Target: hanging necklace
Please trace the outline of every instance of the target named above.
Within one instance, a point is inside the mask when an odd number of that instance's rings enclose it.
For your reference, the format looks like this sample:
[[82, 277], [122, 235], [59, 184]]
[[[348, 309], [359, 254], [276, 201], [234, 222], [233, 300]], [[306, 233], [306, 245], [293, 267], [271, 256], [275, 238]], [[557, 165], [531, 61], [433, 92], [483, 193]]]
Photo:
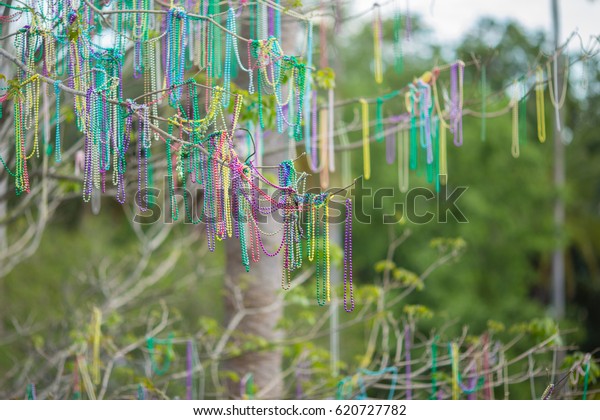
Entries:
[[538, 138], [541, 143], [544, 143], [546, 139], [545, 114], [544, 87], [544, 79], [543, 70], [540, 65], [536, 70], [536, 88], [535, 86], [536, 97], [537, 128]]
[[518, 107], [519, 103], [518, 92], [518, 83], [516, 80], [513, 85], [512, 113], [512, 142], [511, 153], [514, 158], [518, 158], [520, 153], [519, 144], [519, 111]]
[[374, 38], [374, 68], [375, 80], [377, 84], [381, 84], [383, 81], [383, 75], [382, 52], [382, 30], [381, 13], [379, 5], [376, 2], [376, 6], [374, 9], [373, 34]]
[[346, 199], [346, 214], [344, 240], [344, 259], [343, 263], [344, 269], [344, 308], [346, 312], [353, 312], [355, 305], [353, 289], [353, 270], [352, 239], [352, 223], [353, 219], [352, 204], [352, 200], [349, 198]]
[[363, 97], [360, 100], [362, 111], [362, 126], [363, 148], [363, 168], [365, 180], [369, 180], [371, 175], [370, 157], [370, 153], [369, 114], [369, 106], [367, 101]]
[[[157, 339], [153, 337], [148, 337], [146, 341], [148, 353], [150, 358], [151, 364], [152, 369], [154, 373], [160, 376], [164, 375], [169, 369], [173, 358], [173, 333], [170, 333], [166, 340]], [[160, 366], [157, 360], [156, 354], [157, 352], [156, 345], [164, 345], [165, 347], [162, 364]]]

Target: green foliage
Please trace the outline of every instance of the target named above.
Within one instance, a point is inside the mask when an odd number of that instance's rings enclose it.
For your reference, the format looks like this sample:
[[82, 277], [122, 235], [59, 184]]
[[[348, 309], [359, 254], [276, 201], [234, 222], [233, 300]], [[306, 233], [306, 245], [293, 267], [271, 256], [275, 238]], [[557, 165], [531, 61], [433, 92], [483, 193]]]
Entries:
[[316, 80], [317, 86], [321, 89], [327, 90], [335, 88], [335, 71], [331, 68], [327, 67], [327, 68], [318, 69], [315, 74], [315, 78]]
[[403, 312], [408, 315], [410, 319], [416, 320], [421, 319], [429, 319], [433, 318], [434, 313], [428, 308], [422, 305], [404, 305]]
[[556, 338], [549, 344], [561, 345], [562, 341], [560, 337], [558, 324], [552, 318], [542, 318], [540, 319], [534, 319], [528, 322], [515, 324], [509, 331], [513, 333], [523, 333], [528, 334], [537, 341], [541, 341], [553, 336]]
[[398, 281], [404, 286], [409, 287], [414, 287], [419, 291], [424, 288], [424, 283], [421, 278], [421, 277], [414, 273], [408, 270], [400, 268], [395, 268], [392, 272], [393, 278]]
[[500, 333], [505, 331], [506, 329], [505, 325], [501, 322], [500, 322], [493, 320], [488, 320], [487, 325], [487, 329], [492, 333]]

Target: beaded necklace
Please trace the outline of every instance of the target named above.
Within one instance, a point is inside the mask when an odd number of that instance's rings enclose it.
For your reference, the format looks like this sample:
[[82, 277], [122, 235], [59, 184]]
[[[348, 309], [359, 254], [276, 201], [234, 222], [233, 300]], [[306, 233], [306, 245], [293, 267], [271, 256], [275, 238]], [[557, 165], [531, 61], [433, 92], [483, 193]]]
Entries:
[[457, 343], [454, 342], [448, 346], [450, 354], [452, 370], [452, 392], [453, 400], [458, 400], [459, 398], [460, 392], [470, 396], [483, 388], [485, 381], [485, 375], [481, 375], [477, 380], [474, 385], [469, 388], [464, 385], [462, 379], [459, 369], [459, 348]]
[[[165, 142], [167, 189], [173, 222], [179, 218], [179, 209], [174, 189], [193, 183], [202, 184], [205, 192], [200, 217], [195, 216], [187, 193], [183, 197], [186, 219], [194, 224], [205, 220], [209, 250], [215, 250], [215, 241], [234, 237], [240, 241], [243, 266], [249, 271], [251, 261], [259, 261], [261, 252], [273, 257], [283, 251], [285, 271], [282, 278], [283, 288], [290, 288], [291, 273], [301, 267], [303, 252], [302, 238], [306, 234], [308, 258], [317, 263], [318, 301], [321, 306], [331, 299], [330, 268], [330, 196], [305, 194], [306, 176], [300, 183], [292, 161], [282, 162], [279, 183], [273, 184], [257, 170], [262, 163], [263, 138], [270, 122], [263, 112], [270, 101], [263, 100], [265, 95], [273, 95], [277, 132], [284, 132], [286, 123], [291, 141], [302, 141], [303, 134], [321, 173], [322, 187], [329, 185], [329, 172], [335, 170], [334, 117], [334, 90], [329, 88], [326, 107], [311, 117], [310, 112], [318, 109], [317, 97], [312, 84], [312, 23], [308, 21], [304, 62], [297, 57], [284, 55], [280, 44], [281, 28], [280, 0], [251, 6], [253, 40], [248, 41], [248, 64], [242, 63], [238, 47], [235, 9], [229, 8], [224, 30], [221, 26], [221, 1], [171, 2], [159, 18], [150, 13], [156, 7], [152, 0], [117, 0], [110, 6], [113, 12], [101, 18], [93, 8], [109, 5], [73, 4], [60, 2], [36, 3], [32, 9], [22, 10], [31, 14], [31, 24], [18, 31], [15, 37], [16, 59], [24, 65], [17, 72], [16, 82], [1, 99], [13, 98], [16, 166], [14, 173], [17, 194], [29, 191], [28, 159], [39, 155], [40, 141], [51, 151], [48, 127], [47, 98], [44, 93], [42, 140], [39, 135], [41, 81], [53, 84], [55, 99], [54, 160], [62, 161], [61, 122], [61, 90], [76, 89], [73, 101], [76, 127], [83, 133], [83, 201], [92, 203], [92, 210], [97, 211], [101, 192], [106, 192], [107, 178], [116, 188], [116, 201], [125, 203], [127, 158], [130, 154], [137, 159], [137, 180], [136, 205], [143, 211], [150, 207], [149, 189], [153, 186], [152, 140]], [[257, 85], [259, 122], [256, 126], [256, 158], [241, 161], [233, 148], [243, 100], [237, 93], [231, 112], [232, 79], [238, 66], [249, 73], [249, 93], [254, 92], [254, 74], [257, 70]], [[347, 200], [344, 245], [345, 309], [350, 312], [354, 307], [352, 276], [352, 202]], [[132, 46], [133, 76], [143, 79], [144, 94], [135, 100], [124, 99], [123, 68], [128, 46]], [[192, 62], [207, 72], [206, 114], [201, 116], [196, 81], [183, 79]], [[283, 213], [283, 225], [277, 232], [263, 232], [258, 221], [274, 209]], [[267, 250], [261, 237], [275, 235], [280, 231], [284, 238], [276, 250]], [[112, 47], [96, 40], [103, 35], [102, 21], [110, 24], [114, 32]], [[366, 175], [370, 176], [368, 105], [365, 100], [366, 110]], [[170, 118], [159, 118], [158, 108], [165, 98], [174, 111]], [[282, 194], [280, 200], [273, 199], [259, 187], [265, 183]], [[157, 60], [156, 41], [162, 45], [162, 60]], [[381, 48], [381, 19], [379, 15], [377, 27], [379, 43]], [[32, 143], [28, 145], [26, 133], [33, 129]], [[221, 32], [226, 33], [223, 59]], [[96, 362], [91, 376], [97, 381]], [[303, 225], [302, 213], [307, 213], [308, 221]], [[201, 17], [185, 10], [196, 9]], [[268, 206], [261, 205], [260, 199], [268, 200]], [[215, 86], [222, 77], [224, 86]], [[158, 124], [167, 124], [166, 133]], [[134, 140], [135, 150], [128, 150]]]
[[[148, 337], [146, 341], [147, 348], [151, 364], [151, 367], [154, 373], [160, 376], [164, 375], [169, 369], [174, 356], [173, 349], [173, 333], [170, 333], [167, 339], [157, 339], [153, 337]], [[165, 346], [163, 358], [161, 365], [157, 360], [157, 345]]]
[[[165, 69], [166, 83], [168, 87], [181, 84], [183, 79], [185, 60], [185, 50], [187, 38], [188, 26], [187, 14], [184, 8], [171, 8], [168, 12], [166, 20], [167, 31], [166, 42]], [[169, 98], [170, 104], [173, 106], [181, 98], [182, 88], [178, 87], [171, 91]]]
[[381, 84], [383, 81], [383, 75], [382, 52], [382, 38], [383, 36], [382, 31], [381, 12], [379, 4], [376, 3], [374, 10], [373, 32], [374, 42], [374, 70], [375, 80], [377, 84]]
[[407, 193], [409, 186], [409, 149], [410, 143], [409, 134], [407, 130], [400, 130], [398, 133], [399, 140], [398, 151], [398, 170], [399, 190], [403, 193]]
[[[327, 303], [329, 295], [327, 264], [326, 248], [328, 249], [328, 243], [326, 237], [328, 230], [324, 226], [327, 222], [321, 222], [321, 218], [319, 216], [319, 208], [323, 207], [323, 203], [318, 204], [315, 202], [316, 210], [316, 217], [315, 221], [316, 227], [316, 245], [316, 297], [318, 306], [323, 306]], [[321, 197], [315, 197], [315, 201], [319, 200], [320, 202]]]
[[369, 180], [371, 175], [370, 156], [370, 138], [369, 129], [370, 131], [369, 122], [369, 109], [368, 102], [363, 98], [360, 99], [362, 114], [362, 127], [363, 149], [363, 168], [365, 180]]
[[559, 88], [558, 71], [558, 63], [559, 55], [557, 50], [553, 60], [553, 69], [551, 70], [550, 60], [547, 64], [548, 84], [550, 100], [554, 107], [557, 127], [557, 131], [561, 131], [560, 110], [563, 106], [565, 102], [568, 83], [569, 61], [568, 57], [566, 58], [566, 62], [562, 87], [560, 98], [557, 97]]
[[343, 263], [344, 271], [344, 308], [346, 312], [353, 312], [355, 305], [353, 287], [352, 242], [352, 220], [353, 216], [352, 207], [352, 202], [350, 198], [346, 198], [346, 214], [344, 238], [344, 259]]
[[538, 138], [541, 143], [544, 143], [546, 139], [545, 112], [544, 89], [544, 79], [543, 70], [540, 65], [536, 70], [536, 85], [535, 89], [536, 95], [536, 104], [537, 124], [537, 128]]
[[406, 93], [409, 100], [408, 108], [410, 113], [410, 170], [417, 170], [417, 155], [418, 151], [417, 136], [416, 109], [416, 92], [415, 88], [411, 84], [410, 91]]
[[518, 84], [516, 80], [513, 85], [513, 97], [511, 107], [512, 105], [512, 140], [511, 153], [514, 158], [518, 158], [520, 153], [519, 142], [519, 111], [518, 107], [519, 101], [518, 95], [519, 93]]
[[458, 147], [462, 146], [463, 142], [462, 121], [463, 91], [463, 73], [464, 63], [458, 62], [451, 65], [451, 98], [450, 121], [454, 138], [454, 144]]

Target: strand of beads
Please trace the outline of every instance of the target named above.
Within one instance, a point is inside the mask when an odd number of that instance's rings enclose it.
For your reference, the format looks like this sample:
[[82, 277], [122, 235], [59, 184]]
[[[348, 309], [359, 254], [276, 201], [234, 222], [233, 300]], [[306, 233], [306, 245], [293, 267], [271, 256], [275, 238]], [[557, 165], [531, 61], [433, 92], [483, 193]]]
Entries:
[[23, 127], [23, 120], [22, 115], [23, 101], [19, 99], [14, 101], [14, 119], [15, 153], [16, 168], [15, 169], [15, 188], [17, 197], [24, 192], [30, 193], [29, 177], [28, 174], [25, 147], [25, 131]]
[[424, 136], [422, 136], [421, 146], [426, 149], [426, 156], [427, 164], [430, 165], [433, 163], [433, 150], [431, 130], [431, 115], [433, 108], [433, 103], [431, 99], [431, 86], [419, 79], [418, 83], [419, 91], [420, 119], [422, 123], [421, 126], [424, 131]]
[[[331, 300], [330, 269], [330, 247], [329, 224], [329, 207], [328, 198], [322, 194], [314, 197], [315, 215], [314, 221], [316, 226], [316, 283], [316, 296], [318, 305], [323, 306]], [[321, 209], [322, 217], [319, 217], [319, 209]]]
[[536, 103], [537, 125], [538, 138], [541, 143], [544, 143], [546, 139], [545, 112], [544, 89], [544, 80], [543, 69], [539, 66], [536, 71], [536, 85], [535, 89], [536, 95]]
[[[174, 357], [173, 350], [173, 333], [170, 333], [167, 339], [157, 339], [153, 337], [148, 337], [146, 341], [147, 348], [150, 358], [152, 370], [154, 371], [154, 373], [160, 376], [165, 374], [169, 369], [172, 361]], [[156, 345], [161, 345], [165, 346], [163, 360], [160, 366], [157, 357], [157, 350]]]
[[[249, 203], [244, 199], [243, 194], [238, 194], [238, 206], [239, 210], [238, 215], [239, 236], [241, 252], [241, 257], [242, 263], [246, 270], [246, 272], [250, 272], [250, 263], [248, 253], [246, 234], [246, 226], [247, 218], [252, 216], [248, 209]], [[243, 187], [241, 177], [238, 177], [239, 187], [240, 193]], [[247, 171], [247, 168], [242, 168], [241, 171]]]
[[60, 130], [60, 80], [56, 80], [54, 83], [54, 91], [56, 100], [55, 101], [55, 162], [60, 163], [62, 159], [61, 151]]
[[375, 80], [377, 84], [381, 84], [383, 81], [383, 75], [382, 52], [382, 30], [381, 13], [380, 8], [377, 3], [374, 12], [373, 32], [374, 40], [374, 66]]
[[409, 158], [410, 154], [409, 150], [410, 146], [410, 141], [409, 134], [407, 130], [401, 130], [398, 134], [399, 142], [397, 152], [398, 150], [398, 156], [397, 160], [398, 166], [399, 190], [403, 193], [407, 192], [409, 188]]
[[150, 144], [149, 111], [148, 107], [144, 105], [139, 112], [138, 121], [138, 139], [137, 143], [138, 161], [138, 191], [137, 193], [139, 211], [146, 211], [148, 208], [149, 166]]
[[463, 88], [463, 73], [464, 63], [458, 62], [451, 65], [451, 98], [450, 121], [454, 138], [454, 144], [457, 146], [462, 146], [463, 140], [462, 122]]
[[231, 59], [233, 44], [237, 44], [237, 41], [234, 42], [233, 36], [230, 28], [235, 27], [235, 14], [233, 8], [230, 8], [228, 11], [226, 24], [228, 31], [226, 34], [226, 43], [224, 71], [223, 76], [224, 92], [222, 98], [222, 106], [226, 109], [229, 105], [230, 101], [231, 79], [231, 71], [232, 73], [231, 65], [232, 57]]
[[[319, 205], [315, 202], [315, 211], [316, 215], [315, 220], [316, 230], [315, 234], [316, 238], [315, 244], [316, 252], [316, 298], [318, 306], [324, 306], [326, 303], [327, 289], [325, 275], [325, 262], [323, 258], [324, 244], [324, 232], [323, 225], [319, 217]], [[321, 197], [315, 197], [316, 202]]]
[[520, 154], [519, 135], [519, 118], [518, 105], [519, 101], [518, 92], [519, 90], [517, 81], [515, 81], [513, 85], [513, 97], [511, 107], [512, 105], [512, 138], [511, 153], [514, 158], [518, 158]]
[[353, 267], [352, 244], [352, 222], [353, 216], [352, 205], [352, 201], [349, 197], [346, 201], [346, 214], [344, 240], [344, 259], [343, 263], [344, 269], [344, 308], [346, 312], [353, 312], [355, 305], [353, 289]]
[[[169, 87], [180, 85], [183, 81], [185, 66], [185, 49], [187, 40], [188, 24], [187, 14], [185, 10], [180, 8], [171, 8], [168, 12], [166, 21], [167, 27], [167, 44], [165, 62], [165, 75], [168, 88]], [[179, 100], [182, 93], [182, 87], [177, 87], [170, 90], [170, 102], [173, 107]]]
[[362, 126], [363, 148], [363, 158], [364, 174], [365, 180], [369, 180], [371, 175], [370, 154], [370, 137], [369, 130], [370, 132], [369, 121], [369, 108], [368, 103], [365, 99], [361, 98], [360, 100], [362, 111]]
[[416, 90], [411, 83], [409, 92], [406, 93], [407, 103], [407, 107], [409, 111], [410, 115], [410, 170], [417, 170], [417, 153], [418, 149], [417, 142], [417, 134], [416, 111]]
[[375, 137], [377, 142], [382, 142], [384, 138], [384, 134], [383, 113], [383, 98], [378, 97], [376, 101], [376, 127], [375, 129], [376, 133]]

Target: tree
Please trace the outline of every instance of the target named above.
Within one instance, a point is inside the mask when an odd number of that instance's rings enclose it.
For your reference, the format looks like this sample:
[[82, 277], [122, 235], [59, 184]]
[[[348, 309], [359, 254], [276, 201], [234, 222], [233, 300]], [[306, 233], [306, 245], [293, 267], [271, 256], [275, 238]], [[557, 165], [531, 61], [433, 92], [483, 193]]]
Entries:
[[[139, 382], [142, 397], [166, 398], [183, 395], [182, 378], [198, 379], [203, 385], [196, 395], [186, 383], [187, 396], [268, 397], [291, 396], [286, 385], [297, 383], [297, 396], [327, 397], [338, 384], [341, 397], [355, 395], [337, 369], [364, 383], [371, 396], [379, 396], [426, 397], [439, 386], [442, 398], [456, 395], [458, 365], [464, 378], [502, 373], [502, 381], [487, 380], [489, 389], [476, 389], [475, 395], [492, 398], [494, 388], [511, 386], [507, 369], [515, 362], [516, 384], [530, 382], [534, 399], [545, 372], [528, 357], [538, 351], [544, 353], [537, 362], [563, 373], [586, 366], [598, 377], [592, 355], [575, 354], [565, 366], [558, 366], [549, 355], [562, 349], [562, 331], [550, 320], [516, 323], [510, 313], [524, 305], [526, 292], [533, 282], [528, 252], [540, 256], [543, 234], [524, 241], [523, 226], [531, 224], [544, 231], [544, 217], [530, 217], [493, 234], [502, 245], [502, 253], [494, 249], [486, 228], [453, 226], [443, 231], [458, 238], [438, 238], [442, 233], [437, 226], [411, 226], [411, 242], [403, 219], [386, 229], [376, 224], [355, 229], [370, 245], [361, 250], [358, 270], [362, 286], [357, 288], [358, 313], [342, 321], [343, 338], [356, 345], [345, 347], [343, 361], [332, 371], [328, 362], [331, 356], [318, 340], [329, 333], [329, 313], [315, 312], [314, 285], [303, 284], [314, 275], [312, 269], [298, 271], [302, 257], [295, 246], [317, 243], [323, 259], [316, 266], [341, 264], [340, 249], [318, 245], [326, 235], [320, 234], [313, 243], [297, 225], [307, 202], [324, 210], [328, 194], [305, 195], [292, 160], [296, 143], [309, 132], [327, 103], [312, 100], [314, 87], [331, 90], [331, 72], [320, 68], [312, 79], [310, 61], [284, 55], [268, 32], [277, 32], [275, 9], [271, 26], [265, 2], [249, 12], [253, 42], [243, 37], [239, 46], [234, 10], [221, 17], [216, 2], [194, 2], [211, 16], [156, 2], [153, 13], [130, 12], [133, 6], [149, 10], [153, 3], [123, 1], [112, 7], [86, 0], [71, 13], [58, 2], [49, 32], [43, 3], [19, 11], [38, 15], [40, 22], [17, 32], [17, 54], [0, 48], [0, 54], [15, 65], [15, 75], [4, 88], [15, 107], [15, 152], [8, 164], [16, 168], [15, 192], [25, 193], [35, 171], [24, 155], [35, 150], [36, 129], [22, 135], [28, 122], [37, 120], [35, 101], [39, 82], [74, 96], [72, 114], [59, 107], [62, 117], [84, 131], [83, 141], [64, 136], [65, 143], [83, 143], [83, 188], [77, 192], [97, 205], [102, 188], [119, 200], [135, 194], [136, 212], [124, 207], [136, 240], [135, 245], [121, 237], [112, 240], [116, 256], [93, 262], [78, 277], [93, 298], [61, 326], [71, 333], [49, 339], [38, 331], [49, 323], [14, 323], [8, 341], [30, 338], [34, 346], [19, 342], [24, 355], [4, 379], [13, 397], [27, 382], [42, 382], [40, 396], [63, 398], [75, 393], [68, 370], [84, 382], [86, 398], [133, 397]], [[205, 223], [206, 249], [215, 250], [215, 240], [239, 235], [239, 241], [228, 242], [225, 276], [225, 326], [221, 328], [217, 315], [199, 317], [199, 325], [188, 325], [198, 309], [185, 308], [186, 316], [179, 318], [178, 300], [168, 295], [173, 288], [188, 287], [221, 257], [209, 258], [203, 243], [199, 254], [190, 256], [189, 248], [198, 243], [197, 229], [152, 223], [144, 227], [134, 221], [156, 222], [156, 214], [166, 215], [169, 222]], [[485, 175], [496, 181], [499, 189], [480, 192], [481, 201], [509, 200], [518, 176], [543, 173], [543, 158], [534, 153], [513, 175], [498, 154], [506, 145], [494, 143], [490, 142], [464, 153], [471, 163], [488, 158]], [[243, 217], [260, 213], [261, 181], [279, 194], [266, 199], [271, 214], [283, 211], [282, 237], [265, 235], [266, 249], [276, 248], [283, 238], [282, 252], [275, 258], [251, 265], [249, 255], [261, 249]], [[250, 127], [248, 139], [239, 137], [234, 123], [247, 122], [277, 130], [285, 115], [290, 122], [291, 147], [266, 145], [276, 162], [251, 160], [261, 150], [260, 133]], [[249, 52], [239, 58], [258, 87], [254, 94], [230, 84], [237, 55], [234, 45], [244, 51], [246, 42]], [[511, 220], [509, 211], [495, 210], [475, 200], [468, 207], [489, 226]], [[54, 82], [51, 44], [58, 39], [58, 63], [70, 62], [76, 69], [61, 83]], [[357, 78], [339, 82], [347, 97], [371, 92], [363, 71]], [[442, 278], [461, 277], [461, 292], [471, 292], [467, 313], [465, 293], [443, 307], [454, 287], [438, 287]], [[434, 318], [430, 307], [448, 308], [451, 318], [472, 316], [471, 336], [442, 315]], [[399, 103], [384, 107], [391, 135], [402, 128], [392, 113], [402, 113]], [[285, 286], [295, 289], [286, 295], [274, 292], [282, 271], [299, 273]], [[498, 302], [493, 295], [507, 278], [515, 288], [509, 302]], [[465, 259], [472, 267], [493, 267], [499, 272], [492, 282], [481, 284], [481, 270], [466, 270]], [[396, 171], [377, 167], [373, 185], [396, 178]], [[536, 205], [548, 199], [548, 191], [526, 184]], [[372, 53], [359, 36], [353, 39], [352, 56]], [[112, 29], [113, 48], [98, 46], [100, 30]], [[489, 368], [473, 369], [476, 358], [503, 356]], [[151, 13], [163, 21], [163, 37], [149, 26]], [[410, 81], [427, 68], [407, 60]], [[512, 49], [536, 50], [509, 30], [516, 40]], [[509, 135], [509, 124], [494, 124], [494, 136]], [[350, 73], [357, 60], [342, 57], [342, 73]], [[490, 75], [490, 85], [505, 88], [504, 75]], [[379, 121], [368, 121], [376, 130], [366, 143], [380, 141]], [[524, 63], [502, 57], [502, 64], [513, 70]], [[165, 193], [153, 195], [161, 175], [165, 175]], [[494, 306], [498, 315], [514, 327], [490, 318], [488, 308]], [[164, 42], [162, 65], [158, 66], [156, 42]], [[477, 261], [468, 251], [475, 246], [485, 258]], [[183, 69], [191, 65], [201, 70], [191, 78]], [[107, 161], [113, 166], [114, 187], [109, 184]], [[139, 81], [123, 84], [132, 68]], [[452, 348], [436, 360], [433, 348]], [[395, 84], [403, 80], [387, 71], [385, 79]], [[164, 293], [159, 309], [146, 306]], [[526, 212], [533, 202], [512, 201]], [[74, 178], [62, 175], [57, 191]], [[351, 123], [349, 131], [365, 130], [364, 124]], [[369, 336], [364, 350], [356, 332]], [[426, 282], [438, 284], [416, 297]], [[343, 287], [334, 285], [326, 291], [341, 295]], [[286, 15], [296, 20], [303, 17], [291, 8]], [[342, 153], [355, 147], [353, 142], [336, 149]], [[281, 104], [288, 91], [292, 100], [285, 109]], [[439, 253], [432, 263], [427, 244]], [[180, 264], [196, 266], [183, 275]], [[78, 295], [65, 290], [65, 303]], [[196, 49], [184, 43], [192, 33]], [[38, 360], [44, 360], [43, 369], [32, 371]], [[52, 175], [42, 168], [42, 184]], [[541, 309], [531, 304], [529, 313], [538, 315]], [[214, 294], [204, 299], [216, 307]], [[309, 97], [314, 105], [301, 112]], [[501, 181], [492, 177], [498, 172], [507, 177]], [[384, 157], [375, 144], [373, 156]], [[281, 370], [283, 356], [291, 367]], [[471, 138], [478, 127], [464, 130]], [[466, 176], [459, 167], [452, 176]], [[294, 149], [279, 166], [287, 149]], [[515, 279], [527, 276], [526, 286]], [[51, 160], [42, 149], [43, 163]], [[55, 194], [57, 208], [63, 196]], [[439, 361], [439, 376], [432, 368]], [[371, 239], [388, 237], [389, 243]], [[403, 352], [414, 358], [402, 360]], [[158, 205], [163, 196], [167, 206]]]

